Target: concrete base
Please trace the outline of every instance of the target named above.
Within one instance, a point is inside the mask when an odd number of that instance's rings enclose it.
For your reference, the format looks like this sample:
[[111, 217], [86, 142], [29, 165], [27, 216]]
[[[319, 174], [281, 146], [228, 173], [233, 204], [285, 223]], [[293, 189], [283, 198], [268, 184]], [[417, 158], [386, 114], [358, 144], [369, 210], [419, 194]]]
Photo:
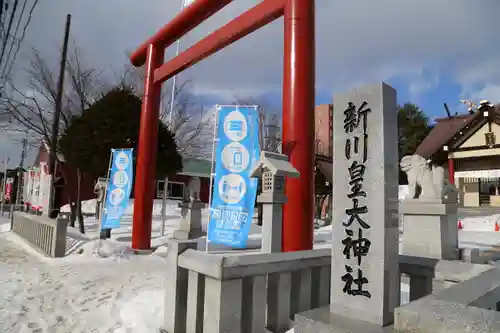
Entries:
[[177, 205], [181, 208], [181, 218], [179, 230], [175, 231], [173, 237], [175, 239], [181, 240], [194, 239], [204, 236], [205, 234], [202, 230], [202, 211], [206, 206], [203, 202], [199, 201], [193, 202], [182, 202]]
[[402, 201], [399, 207], [402, 215], [403, 229], [402, 254], [421, 257], [450, 260], [459, 260], [457, 221], [457, 204], [453, 202], [425, 201], [415, 199]]
[[173, 236], [174, 239], [181, 240], [196, 239], [205, 236], [207, 234], [200, 229], [198, 230], [193, 230], [189, 231], [179, 230], [174, 231]]
[[155, 249], [153, 248], [145, 250], [133, 249], [132, 250], [135, 255], [149, 255], [153, 253]]
[[297, 333], [393, 333], [392, 324], [391, 326], [381, 327], [377, 325], [365, 322], [360, 320], [356, 320], [334, 314], [331, 313], [329, 307], [324, 307], [300, 313], [295, 315], [295, 321], [294, 332]]

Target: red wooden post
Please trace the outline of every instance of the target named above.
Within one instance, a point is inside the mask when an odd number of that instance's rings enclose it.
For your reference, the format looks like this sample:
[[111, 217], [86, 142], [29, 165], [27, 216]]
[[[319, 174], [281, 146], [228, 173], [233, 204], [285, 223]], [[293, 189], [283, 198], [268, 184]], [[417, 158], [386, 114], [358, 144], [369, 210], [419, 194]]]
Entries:
[[154, 84], [154, 71], [163, 63], [164, 55], [164, 48], [155, 46], [150, 44], [147, 51], [145, 81], [140, 123], [134, 193], [135, 194], [133, 216], [132, 241], [132, 248], [136, 250], [149, 250], [150, 248], [152, 221], [152, 213], [155, 185], [156, 165], [158, 138], [159, 114], [161, 91], [161, 84]]
[[455, 164], [454, 159], [450, 158], [448, 160], [448, 167], [449, 181], [451, 184], [455, 184]]
[[288, 0], [285, 6], [284, 15], [284, 57], [283, 90], [283, 148], [291, 163], [300, 173], [300, 178], [294, 179], [287, 179], [286, 184], [287, 203], [284, 207], [283, 224], [283, 252], [313, 249], [314, 189], [314, 123], [315, 89], [315, 33], [314, 28], [315, 10], [314, 1]]
[[145, 92], [141, 118], [135, 189], [135, 198], [132, 247], [136, 249], [150, 249], [152, 211], [154, 190], [160, 87], [161, 83], [176, 74], [281, 16], [285, 16], [285, 39], [283, 101], [283, 128], [284, 150], [288, 155], [292, 164], [301, 172], [300, 179], [287, 180], [286, 189], [289, 202], [284, 206], [283, 251], [307, 250], [312, 248], [313, 238], [314, 194], [314, 115], [315, 81], [314, 0], [266, 0], [216, 31], [161, 67], [165, 48], [228, 4], [232, 0], [197, 0], [138, 48], [131, 56], [131, 62], [136, 66], [142, 66], [146, 60]]

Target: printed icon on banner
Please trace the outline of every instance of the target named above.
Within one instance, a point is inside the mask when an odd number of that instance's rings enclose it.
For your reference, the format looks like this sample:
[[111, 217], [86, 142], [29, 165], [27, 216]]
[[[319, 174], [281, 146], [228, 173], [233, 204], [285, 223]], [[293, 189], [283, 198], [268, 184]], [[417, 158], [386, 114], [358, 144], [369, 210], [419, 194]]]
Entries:
[[222, 154], [222, 162], [225, 168], [230, 172], [234, 173], [238, 173], [244, 171], [249, 166], [250, 155], [246, 147], [236, 142], [234, 142], [229, 144], [223, 149]]
[[247, 186], [245, 181], [240, 175], [236, 174], [229, 174], [222, 177], [219, 182], [218, 187], [220, 198], [225, 202], [229, 204], [235, 204], [241, 201], [247, 190]]
[[125, 191], [121, 188], [117, 188], [112, 191], [111, 190], [110, 199], [110, 203], [113, 205], [118, 205], [124, 199], [125, 195]]
[[123, 152], [119, 152], [115, 160], [115, 164], [116, 166], [119, 170], [123, 170], [127, 168], [130, 162], [127, 154]]
[[221, 219], [221, 210], [217, 209], [213, 209], [212, 212], [212, 217], [215, 219]]
[[113, 177], [113, 185], [119, 188], [121, 188], [125, 186], [128, 183], [129, 179], [129, 178], [126, 171], [120, 170], [115, 173]]
[[237, 111], [231, 111], [226, 117], [224, 121], [224, 132], [227, 137], [232, 141], [240, 141], [246, 138], [248, 131], [248, 127], [245, 116], [241, 112]]
[[106, 211], [107, 217], [110, 219], [115, 219], [120, 217], [123, 213], [123, 208], [119, 206], [111, 206], [113, 207], [109, 207]]

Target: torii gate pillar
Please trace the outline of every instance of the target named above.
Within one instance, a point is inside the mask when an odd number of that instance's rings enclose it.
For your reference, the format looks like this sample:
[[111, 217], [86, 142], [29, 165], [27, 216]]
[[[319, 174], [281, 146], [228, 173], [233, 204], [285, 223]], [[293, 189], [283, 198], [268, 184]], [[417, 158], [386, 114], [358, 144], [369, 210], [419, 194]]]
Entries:
[[130, 57], [132, 63], [136, 66], [146, 65], [145, 92], [143, 98], [134, 193], [135, 197], [132, 236], [132, 248], [138, 250], [149, 250], [151, 241], [152, 208], [153, 206], [159, 113], [161, 83], [216, 52], [284, 15], [283, 127], [283, 151], [288, 155], [289, 160], [300, 173], [300, 179], [286, 179], [286, 193], [288, 197], [288, 203], [284, 205], [283, 234], [283, 251], [312, 250], [313, 240], [314, 197], [314, 135], [315, 65], [314, 0], [265, 0], [209, 35], [165, 64], [162, 64], [165, 49], [188, 32], [230, 3], [232, 0], [196, 0], [139, 47]]

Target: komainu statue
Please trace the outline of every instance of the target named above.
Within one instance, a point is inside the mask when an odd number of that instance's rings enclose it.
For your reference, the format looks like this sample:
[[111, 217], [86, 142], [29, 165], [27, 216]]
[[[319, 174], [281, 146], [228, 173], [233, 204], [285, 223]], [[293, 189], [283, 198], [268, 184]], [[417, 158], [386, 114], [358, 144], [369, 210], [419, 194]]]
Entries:
[[445, 180], [444, 173], [444, 169], [439, 166], [430, 166], [422, 156], [415, 154], [413, 155], [408, 155], [402, 158], [400, 164], [401, 169], [407, 174], [409, 191], [406, 199], [436, 200], [445, 199], [451, 199], [453, 195], [456, 198], [456, 187]]

